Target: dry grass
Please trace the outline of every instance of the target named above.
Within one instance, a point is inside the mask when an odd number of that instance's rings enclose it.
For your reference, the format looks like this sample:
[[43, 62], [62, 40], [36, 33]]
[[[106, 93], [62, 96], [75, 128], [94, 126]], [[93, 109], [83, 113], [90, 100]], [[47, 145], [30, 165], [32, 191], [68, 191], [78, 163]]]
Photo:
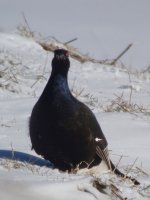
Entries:
[[[110, 197], [112, 199], [116, 199], [125, 200], [129, 199], [129, 195], [128, 192], [132, 190], [132, 192], [142, 196], [143, 197], [148, 197], [149, 193], [148, 194], [150, 186], [149, 185], [147, 186], [144, 185], [136, 186], [134, 184], [129, 178], [127, 179], [121, 178], [123, 177], [118, 177], [114, 174], [112, 172], [108, 172], [101, 175], [93, 174], [91, 174], [91, 185], [84, 185], [78, 186], [78, 190], [89, 193], [95, 197], [95, 199], [99, 199], [102, 198], [102, 195], [106, 195]], [[129, 167], [125, 170], [129, 173], [129, 172], [133, 175], [137, 177], [145, 175], [146, 173], [143, 174], [143, 170], [134, 168], [132, 167], [135, 165], [135, 161], [131, 166], [127, 166]], [[91, 189], [93, 188], [91, 187], [95, 188], [96, 190]], [[99, 197], [99, 193], [101, 194]]]
[[18, 31], [21, 36], [29, 38], [34, 38], [35, 35], [34, 32], [30, 32], [27, 27], [23, 25], [19, 25], [17, 28]]
[[107, 106], [103, 107], [103, 110], [106, 112], [127, 112], [132, 114], [141, 113], [145, 115], [150, 115], [150, 111], [149, 109], [144, 107], [145, 106], [139, 105], [137, 104], [132, 102], [131, 99], [132, 93], [131, 91], [129, 100], [127, 100], [124, 98], [124, 94], [123, 93], [119, 96], [115, 95], [116, 97], [115, 99], [110, 102]]
[[2, 56], [0, 66], [1, 66], [0, 75], [0, 88], [5, 89], [11, 92], [15, 93], [19, 92], [14, 88], [16, 87], [13, 87], [13, 83], [15, 86], [16, 84], [19, 85], [19, 81], [18, 77], [19, 73], [19, 69], [18, 71], [20, 65], [22, 65], [21, 61], [10, 54], [11, 53], [6, 52], [2, 52], [1, 50], [0, 54], [1, 52], [1, 58]]
[[[140, 187], [136, 186], [133, 186], [133, 183], [128, 179], [123, 179], [122, 177], [118, 177], [112, 172], [108, 172], [103, 174], [99, 175], [95, 173], [88, 175], [88, 174], [86, 175], [91, 176], [91, 181], [87, 184], [81, 184], [76, 187], [80, 191], [89, 193], [95, 197], [96, 199], [100, 199], [98, 198], [103, 196], [100, 195], [106, 195], [110, 197], [110, 198], [124, 200], [128, 199], [129, 198], [125, 195], [128, 194], [128, 189], [133, 190], [134, 194], [136, 192], [143, 197], [148, 197], [149, 193], [150, 185], [141, 185]], [[48, 168], [43, 167], [35, 166], [29, 163], [17, 161], [18, 160], [0, 159], [0, 165], [9, 171], [14, 170], [29, 170], [32, 174], [47, 177], [47, 179], [49, 179], [54, 182], [60, 180], [60, 174], [56, 170], [56, 172]], [[143, 176], [148, 176], [148, 174], [142, 169], [138, 167], [135, 168], [135, 161], [132, 165], [125, 169], [128, 173], [134, 174], [136, 177]], [[54, 177], [54, 173], [56, 173], [56, 178], [51, 180], [51, 176], [53, 175]], [[61, 179], [64, 180], [63, 176]]]
[[[97, 63], [102, 64], [109, 65], [113, 65], [115, 66], [120, 59], [133, 45], [134, 44], [129, 44], [120, 54], [113, 59], [104, 59], [106, 60], [97, 59], [93, 58], [87, 54], [84, 54], [77, 50], [77, 49], [70, 45], [70, 43], [78, 39], [76, 38], [74, 38], [65, 42], [62, 42], [55, 38], [56, 37], [52, 37], [45, 39], [42, 38], [40, 34], [38, 34], [38, 38], [36, 33], [32, 31], [27, 20], [25, 15], [22, 13], [24, 24], [19, 26], [17, 28], [20, 35], [25, 36], [23, 37], [33, 38], [44, 50], [52, 52], [56, 49], [61, 46], [61, 47], [66, 49], [69, 51], [70, 57], [82, 63], [87, 62]], [[40, 35], [40, 39], [39, 37]]]
[[150, 75], [150, 66], [148, 66], [144, 71], [143, 69], [142, 73], [149, 73]]
[[34, 165], [33, 165], [32, 161], [31, 163], [27, 162], [23, 162], [11, 159], [3, 158], [4, 159], [0, 159], [0, 166], [1, 166], [8, 170], [8, 171], [15, 170], [27, 170], [33, 174], [42, 176], [46, 176], [51, 175], [51, 169], [46, 167], [42, 167]]
[[24, 13], [22, 11], [22, 15], [24, 22], [25, 25], [19, 25], [17, 28], [20, 34], [21, 35], [25, 37], [32, 38], [36, 37], [35, 36], [35, 33], [31, 31], [29, 24]]
[[83, 102], [91, 107], [95, 107], [97, 106], [99, 101], [98, 102], [98, 98], [94, 96], [94, 95], [90, 93], [85, 91], [85, 88], [79, 88], [81, 89], [77, 88], [78, 87], [74, 84], [76, 83], [74, 82], [71, 88], [71, 91], [73, 95], [77, 98], [82, 100]]
[[[103, 62], [105, 61], [96, 61], [96, 60], [92, 58], [87, 55], [83, 55], [83, 54], [73, 47], [69, 45], [69, 41], [65, 42], [62, 42], [57, 39], [54, 37], [50, 37], [45, 39], [36, 35], [30, 28], [26, 20], [25, 21], [25, 25], [19, 25], [17, 28], [18, 32], [21, 36], [34, 39], [43, 49], [49, 52], [53, 52], [56, 49], [61, 46], [63, 48], [67, 49], [69, 52], [71, 57], [77, 60], [82, 63], [90, 61], [95, 62], [105, 63]], [[70, 40], [71, 42], [75, 40]]]
[[108, 60], [98, 60], [91, 57], [87, 54], [84, 54], [80, 52], [75, 48], [72, 46], [68, 44], [66, 44], [67, 42], [64, 43], [57, 40], [54, 40], [54, 37], [52, 41], [52, 39], [48, 40], [44, 40], [38, 41], [36, 42], [40, 44], [38, 45], [41, 45], [44, 50], [52, 52], [60, 46], [63, 48], [67, 49], [69, 52], [70, 57], [80, 62], [81, 63], [89, 62], [103, 64], [109, 65], [112, 62]]
[[29, 166], [30, 165], [24, 162], [22, 162], [15, 160], [13, 160], [5, 158], [6, 159], [0, 159], [0, 165], [9, 170], [10, 171], [12, 169], [17, 169], [28, 168]]

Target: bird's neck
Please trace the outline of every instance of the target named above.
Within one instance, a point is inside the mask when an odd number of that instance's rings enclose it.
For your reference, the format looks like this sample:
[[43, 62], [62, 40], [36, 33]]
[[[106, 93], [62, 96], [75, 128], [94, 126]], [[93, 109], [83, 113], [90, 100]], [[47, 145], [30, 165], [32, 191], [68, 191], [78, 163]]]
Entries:
[[59, 78], [59, 77], [65, 79], [63, 80], [67, 80], [68, 74], [68, 70], [65, 70], [61, 69], [57, 70], [57, 68], [53, 68], [55, 69], [52, 69], [51, 76], [50, 75], [50, 80], [55, 80]]
[[64, 91], [69, 90], [67, 78], [70, 65], [70, 62], [68, 58], [63, 59], [59, 59], [55, 57], [54, 58], [52, 61], [52, 70], [50, 78], [48, 82], [48, 86], [53, 90], [55, 90], [55, 87], [57, 91], [59, 89], [63, 90], [61, 91], [66, 90]]
[[58, 74], [54, 76], [51, 76], [50, 81], [54, 86], [55, 87], [61, 87], [59, 88], [63, 89], [63, 85], [64, 86], [68, 88], [68, 85], [67, 76], [63, 76], [62, 74]]
[[56, 94], [57, 93], [66, 95], [64, 94], [70, 94], [69, 85], [68, 87], [67, 73], [66, 75], [59, 73], [56, 74], [52, 72], [51, 76], [48, 82], [46, 87], [47, 87], [48, 90], [50, 90]]

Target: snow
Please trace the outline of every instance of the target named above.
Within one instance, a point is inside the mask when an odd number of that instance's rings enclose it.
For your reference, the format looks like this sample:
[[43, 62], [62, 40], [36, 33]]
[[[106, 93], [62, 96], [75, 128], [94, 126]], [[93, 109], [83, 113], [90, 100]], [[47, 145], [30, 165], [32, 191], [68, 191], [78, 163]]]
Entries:
[[148, 68], [150, 61], [149, 53], [150, 51], [149, 39], [150, 31], [149, 21], [150, 15], [149, 9], [150, 5], [150, 0], [125, 0], [127, 1], [119, 0], [75, 0], [43, 0], [29, 0], [0, 0], [0, 30], [10, 31], [14, 30], [17, 26], [24, 23], [22, 12], [25, 15], [31, 30], [34, 32], [40, 33], [45, 36], [55, 36], [59, 41], [65, 42], [76, 37], [79, 39], [73, 44], [84, 53], [89, 53], [91, 56], [102, 59], [110, 59], [116, 57], [128, 44], [133, 43], [133, 46], [129, 52], [126, 53], [122, 59], [129, 68], [139, 69]]
[[[46, 84], [51, 71], [51, 60], [54, 54], [45, 52], [34, 40], [20, 36], [15, 33], [3, 33], [0, 33], [0, 110], [1, 112], [0, 119], [0, 192], [1, 198], [6, 200], [33, 199], [51, 199], [55, 200], [84, 199], [88, 200], [101, 199], [118, 199], [112, 191], [113, 184], [119, 189], [119, 194], [128, 199], [134, 199], [141, 200], [150, 198], [150, 160], [149, 156], [150, 148], [150, 137], [149, 133], [150, 127], [150, 114], [134, 112], [105, 112], [104, 110], [112, 100], [123, 93], [126, 100], [129, 101], [132, 87], [132, 93], [131, 102], [144, 107], [148, 112], [150, 108], [150, 95], [149, 91], [150, 77], [149, 71], [146, 74], [146, 80], [143, 73], [129, 73], [125, 68], [95, 64], [89, 62], [82, 64], [70, 58], [71, 66], [69, 74], [69, 85], [75, 95], [92, 109], [96, 116], [108, 141], [111, 158], [115, 164], [119, 164], [118, 168], [134, 177], [141, 182], [141, 186], [133, 186], [132, 182], [128, 180], [124, 180], [108, 171], [102, 172], [99, 167], [94, 168], [91, 170], [81, 170], [76, 173], [63, 173], [55, 169], [31, 150], [31, 145], [28, 130], [28, 122], [32, 108]], [[92, 183], [95, 179], [107, 187], [101, 189], [103, 192], [98, 191]]]

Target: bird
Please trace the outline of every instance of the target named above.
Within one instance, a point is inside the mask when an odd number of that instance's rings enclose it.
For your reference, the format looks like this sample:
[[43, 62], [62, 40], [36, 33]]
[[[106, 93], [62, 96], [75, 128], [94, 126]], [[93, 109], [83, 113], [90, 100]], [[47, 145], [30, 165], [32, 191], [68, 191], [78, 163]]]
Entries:
[[[41, 95], [32, 110], [29, 123], [29, 134], [31, 139], [32, 149], [34, 149], [37, 154], [41, 155], [44, 159], [48, 160], [53, 163], [54, 167], [62, 171], [66, 171], [70, 172], [75, 169], [90, 168], [100, 165], [103, 160], [108, 169], [112, 171], [116, 174], [120, 176], [125, 177], [125, 175], [117, 169], [109, 157], [108, 143], [104, 134], [94, 114], [88, 106], [74, 97], [69, 88], [68, 81], [68, 73], [70, 66], [69, 51], [65, 49], [59, 48], [54, 51], [54, 56], [52, 60], [52, 69], [50, 77]], [[133, 178], [129, 177], [134, 183], [138, 186], [139, 182]]]

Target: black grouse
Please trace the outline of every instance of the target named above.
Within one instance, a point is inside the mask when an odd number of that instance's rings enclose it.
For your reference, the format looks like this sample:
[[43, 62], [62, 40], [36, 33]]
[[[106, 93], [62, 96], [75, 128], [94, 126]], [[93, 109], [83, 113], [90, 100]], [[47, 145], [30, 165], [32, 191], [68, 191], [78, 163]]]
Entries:
[[[76, 168], [82, 168], [86, 167], [90, 168], [99, 164], [103, 160], [109, 169], [113, 171], [120, 176], [124, 176], [113, 164], [109, 158], [107, 147], [108, 145], [107, 141], [102, 131], [100, 126], [91, 110], [84, 104], [75, 98], [71, 93], [69, 89], [67, 77], [70, 65], [69, 56], [68, 51], [63, 49], [57, 49], [54, 53], [54, 57], [52, 61], [52, 70], [51, 75], [45, 88], [42, 94], [32, 110], [29, 127], [32, 146], [36, 153], [42, 156], [47, 160], [51, 161], [54, 165], [54, 167], [59, 169], [63, 171], [67, 170], [70, 171]], [[137, 184], [139, 183], [135, 179], [131, 179]]]

